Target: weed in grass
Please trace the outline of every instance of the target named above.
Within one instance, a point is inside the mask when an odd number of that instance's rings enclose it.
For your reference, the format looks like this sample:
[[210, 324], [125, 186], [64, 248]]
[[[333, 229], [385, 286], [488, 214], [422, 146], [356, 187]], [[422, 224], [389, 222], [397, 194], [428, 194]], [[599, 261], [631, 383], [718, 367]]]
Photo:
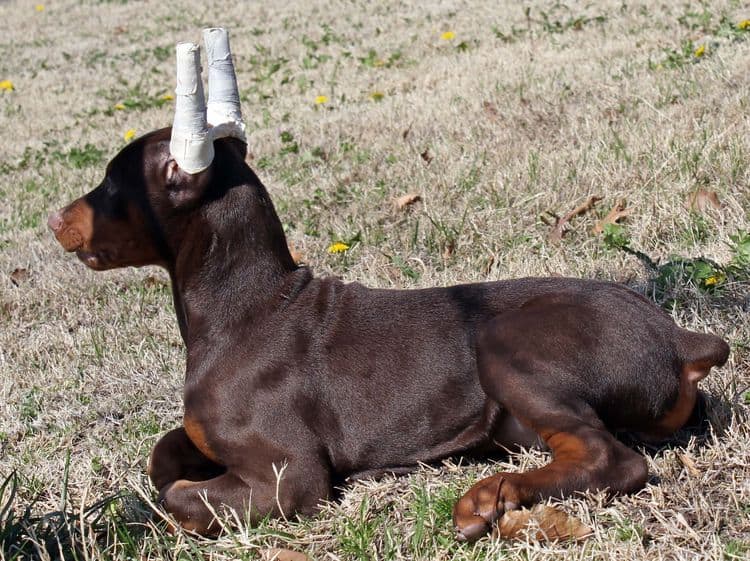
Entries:
[[685, 228], [681, 231], [680, 235], [682, 243], [688, 246], [698, 245], [709, 241], [715, 233], [715, 226], [704, 215], [694, 212], [689, 215], [689, 220]]
[[739, 232], [730, 236], [730, 250], [732, 255], [731, 260], [726, 269], [733, 279], [740, 281], [745, 281], [750, 280], [750, 231], [745, 232]]
[[126, 80], [121, 80], [121, 87], [113, 90], [101, 90], [96, 94], [109, 101], [110, 105], [102, 111], [105, 116], [112, 116], [118, 111], [145, 111], [154, 108], [158, 108], [172, 103], [173, 97], [167, 90], [163, 89], [158, 90], [154, 93], [147, 90], [144, 81], [140, 81], [133, 85], [129, 85]]
[[36, 387], [32, 387], [26, 394], [20, 406], [20, 420], [30, 428], [31, 424], [37, 419], [41, 412], [42, 408], [42, 399], [40, 390]]
[[407, 263], [401, 256], [397, 255], [391, 255], [390, 258], [391, 263], [395, 268], [399, 270], [404, 277], [412, 281], [417, 281], [421, 278], [421, 274]]
[[104, 159], [104, 151], [100, 148], [93, 144], [87, 143], [82, 148], [74, 147], [68, 151], [64, 152], [57, 150], [50, 152], [50, 159], [64, 162], [76, 169], [80, 169], [100, 164]]
[[292, 133], [285, 130], [280, 133], [280, 139], [282, 143], [282, 147], [280, 151], [280, 155], [293, 154], [297, 154], [299, 151], [299, 146]]
[[724, 266], [712, 260], [702, 257], [695, 258], [671, 257], [667, 262], [659, 263], [644, 253], [630, 248], [630, 241], [624, 226], [617, 224], [608, 224], [604, 226], [603, 244], [609, 248], [623, 251], [636, 257], [645, 265], [650, 274], [650, 290], [652, 298], [664, 307], [671, 308], [679, 307], [685, 303], [683, 296], [686, 290], [697, 290], [706, 295], [720, 296], [728, 281], [743, 282], [750, 279], [750, 233], [743, 232], [730, 236], [732, 259]]
[[631, 541], [644, 542], [645, 532], [643, 528], [630, 520], [625, 519], [620, 521], [615, 527], [615, 534], [617, 539], [624, 542], [633, 542]]
[[[395, 544], [391, 543], [385, 551], [379, 552], [375, 541], [386, 521], [384, 514], [374, 515], [370, 512], [369, 498], [365, 497], [361, 502], [357, 514], [353, 517], [342, 520], [336, 532], [338, 543], [344, 553], [359, 561], [368, 561], [381, 555], [383, 559], [394, 559]], [[384, 545], [388, 546], [390, 540], [386, 537]], [[387, 532], [384, 536], [390, 536]]]
[[540, 11], [542, 29], [545, 33], [554, 34], [560, 34], [572, 30], [577, 31], [581, 31], [584, 26], [592, 24], [602, 24], [607, 21], [607, 17], [603, 15], [599, 15], [591, 17], [583, 16], [569, 16], [563, 19], [559, 19], [545, 11]]
[[735, 539], [727, 541], [724, 547], [724, 559], [728, 561], [747, 559], [747, 556], [750, 551], [750, 541]]

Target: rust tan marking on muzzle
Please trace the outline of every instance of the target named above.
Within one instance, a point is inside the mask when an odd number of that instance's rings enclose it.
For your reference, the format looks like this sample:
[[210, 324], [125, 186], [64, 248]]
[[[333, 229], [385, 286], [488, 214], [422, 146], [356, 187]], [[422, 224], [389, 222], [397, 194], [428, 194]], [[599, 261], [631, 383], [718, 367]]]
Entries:
[[83, 199], [78, 199], [57, 213], [50, 216], [48, 223], [58, 241], [66, 251], [71, 252], [89, 246], [93, 237], [94, 223], [94, 209]]

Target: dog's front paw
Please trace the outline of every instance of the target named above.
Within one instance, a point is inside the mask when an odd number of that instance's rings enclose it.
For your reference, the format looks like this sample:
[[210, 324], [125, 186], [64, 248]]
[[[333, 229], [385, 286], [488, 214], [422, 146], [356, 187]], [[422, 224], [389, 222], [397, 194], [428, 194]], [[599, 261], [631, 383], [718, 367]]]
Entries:
[[463, 541], [473, 541], [488, 533], [492, 525], [504, 512], [520, 508], [520, 495], [518, 487], [514, 480], [517, 474], [500, 473], [477, 482], [455, 505], [453, 511], [454, 526], [457, 533], [457, 539]]

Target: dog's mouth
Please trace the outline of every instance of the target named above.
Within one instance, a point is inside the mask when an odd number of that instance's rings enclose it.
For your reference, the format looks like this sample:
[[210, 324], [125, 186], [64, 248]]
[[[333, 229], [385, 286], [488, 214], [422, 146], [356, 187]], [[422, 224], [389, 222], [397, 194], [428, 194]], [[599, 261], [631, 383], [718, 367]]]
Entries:
[[85, 265], [94, 270], [100, 271], [108, 268], [107, 263], [108, 261], [106, 255], [102, 252], [92, 252], [80, 250], [76, 250], [76, 254], [79, 260], [81, 260]]

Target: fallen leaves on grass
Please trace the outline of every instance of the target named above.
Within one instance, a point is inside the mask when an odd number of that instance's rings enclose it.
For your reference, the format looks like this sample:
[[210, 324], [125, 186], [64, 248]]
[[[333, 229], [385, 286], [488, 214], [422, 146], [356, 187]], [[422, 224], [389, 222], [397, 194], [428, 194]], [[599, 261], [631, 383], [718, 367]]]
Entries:
[[421, 195], [414, 193], [409, 193], [396, 198], [394, 201], [394, 205], [397, 210], [404, 210], [417, 202], [421, 201]]
[[28, 280], [30, 275], [28, 270], [24, 268], [16, 268], [11, 272], [9, 276], [11, 281], [15, 286], [19, 286], [24, 282]]
[[302, 553], [287, 549], [275, 548], [269, 548], [260, 552], [261, 558], [264, 561], [311, 561], [310, 557]]
[[513, 510], [505, 513], [497, 523], [493, 536], [508, 539], [520, 538], [529, 535], [540, 541], [571, 540], [582, 540], [592, 535], [593, 531], [578, 519], [557, 508], [546, 505], [536, 505], [530, 509]]
[[721, 204], [716, 192], [703, 189], [700, 189], [689, 194], [686, 200], [686, 206], [689, 210], [704, 213], [711, 208], [717, 210], [721, 210]]
[[557, 218], [553, 227], [549, 235], [549, 239], [554, 242], [560, 242], [566, 231], [566, 227], [572, 218], [586, 213], [594, 208], [595, 206], [602, 198], [598, 196], [590, 196], [587, 200], [577, 206], [571, 211], [561, 218]]
[[597, 222], [593, 229], [594, 234], [599, 234], [603, 233], [607, 224], [616, 224], [621, 220], [632, 214], [632, 209], [626, 208], [626, 203], [624, 199], [617, 200], [617, 202], [603, 219]]
[[700, 477], [702, 474], [691, 457], [686, 453], [678, 453], [677, 456], [690, 474], [694, 477]]
[[492, 120], [497, 120], [499, 116], [499, 112], [497, 106], [493, 103], [489, 101], [484, 101], [482, 105], [483, 105], [483, 109], [487, 116]]
[[143, 287], [151, 289], [169, 287], [169, 281], [157, 275], [149, 274], [143, 280]]

